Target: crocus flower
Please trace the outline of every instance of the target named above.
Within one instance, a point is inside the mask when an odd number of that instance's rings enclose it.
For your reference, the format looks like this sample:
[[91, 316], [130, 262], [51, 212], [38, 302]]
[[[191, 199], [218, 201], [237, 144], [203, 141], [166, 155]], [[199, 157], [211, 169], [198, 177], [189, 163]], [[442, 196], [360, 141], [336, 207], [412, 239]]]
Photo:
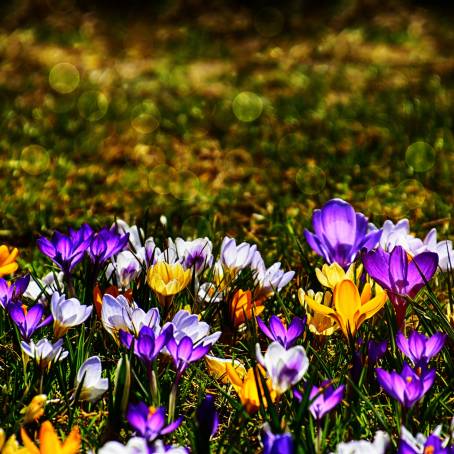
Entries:
[[207, 355], [204, 358], [209, 372], [213, 377], [219, 380], [225, 384], [230, 383], [227, 371], [228, 367], [232, 367], [235, 371], [235, 372], [241, 380], [246, 376], [247, 372], [243, 364], [239, 360], [233, 359], [225, 359]]
[[156, 294], [160, 303], [164, 306], [168, 306], [172, 300], [174, 296], [184, 290], [190, 282], [192, 274], [190, 269], [185, 270], [180, 263], [171, 264], [164, 262], [158, 262], [149, 268], [147, 278], [147, 282], [150, 287]]
[[314, 312], [318, 312], [331, 318], [337, 322], [341, 329], [344, 335], [348, 338], [355, 335], [357, 331], [364, 321], [370, 318], [378, 312], [385, 304], [388, 295], [383, 291], [378, 291], [375, 297], [371, 298], [371, 288], [370, 284], [366, 283], [360, 296], [357, 286], [351, 280], [343, 280], [336, 285], [333, 292], [334, 308], [329, 307], [318, 303], [306, 295], [305, 300], [308, 305]]
[[332, 295], [329, 291], [324, 293], [320, 292], [315, 293], [313, 290], [308, 290], [307, 294], [301, 287], [298, 291], [298, 298], [300, 303], [304, 308], [306, 312], [306, 318], [309, 331], [318, 336], [329, 336], [339, 329], [339, 326], [335, 320], [321, 312], [313, 311], [307, 304], [305, 300], [306, 294], [310, 298], [318, 303], [331, 308], [332, 306]]
[[288, 284], [294, 276], [295, 272], [293, 271], [284, 272], [281, 268], [281, 263], [279, 262], [274, 263], [271, 267], [267, 268], [259, 251], [255, 251], [251, 261], [251, 268], [254, 274], [254, 281], [256, 285], [254, 292], [254, 297], [256, 300], [270, 297], [276, 292], [280, 292], [282, 288]]
[[190, 363], [197, 361], [204, 357], [210, 350], [213, 345], [210, 343], [205, 345], [201, 344], [195, 346], [191, 338], [185, 335], [178, 343], [172, 336], [167, 343], [167, 349], [172, 357], [174, 363], [177, 370], [177, 374], [181, 375]]
[[358, 440], [360, 441], [353, 440], [349, 442], [343, 442], [338, 444], [335, 453], [331, 454], [385, 454], [390, 441], [390, 438], [388, 434], [382, 431], [377, 431], [374, 438], [374, 442], [370, 442], [365, 440]]
[[74, 427], [69, 435], [64, 442], [60, 441], [56, 432], [50, 421], [46, 421], [41, 425], [39, 437], [39, 448], [35, 445], [28, 435], [24, 428], [21, 428], [21, 437], [24, 444], [30, 454], [47, 454], [51, 453], [56, 454], [76, 454], [80, 452], [81, 442], [80, 432], [77, 426]]
[[265, 369], [272, 382], [273, 389], [279, 394], [283, 394], [294, 385], [299, 382], [307, 371], [309, 366], [309, 361], [305, 349], [301, 346], [292, 347], [287, 350], [278, 342], [273, 342], [268, 347], [264, 356], [261, 352], [260, 345], [256, 343], [256, 356], [258, 361]]
[[265, 423], [262, 428], [263, 430], [261, 438], [264, 450], [263, 451], [264, 454], [294, 454], [294, 445], [293, 440], [291, 434], [287, 432], [276, 434], [273, 433], [269, 424], [270, 423]]
[[229, 317], [230, 321], [234, 327], [237, 327], [243, 323], [245, 323], [247, 319], [251, 319], [254, 315], [256, 316], [263, 312], [264, 308], [263, 301], [252, 301], [252, 292], [249, 290], [244, 291], [244, 290], [239, 289], [234, 294], [229, 306]]
[[98, 454], [150, 454], [150, 449], [147, 442], [144, 438], [140, 437], [133, 437], [128, 440], [126, 446], [117, 441], [110, 441], [105, 444], [98, 450]]
[[388, 394], [407, 408], [412, 407], [417, 401], [421, 399], [432, 386], [435, 379], [435, 370], [420, 369], [416, 372], [405, 361], [403, 368], [400, 374], [395, 371], [388, 372], [380, 368], [376, 368], [377, 379], [379, 383], [386, 392]]
[[52, 319], [51, 315], [42, 320], [44, 312], [44, 307], [40, 304], [36, 304], [33, 306], [28, 308], [18, 303], [10, 303], [7, 308], [11, 317], [11, 318], [18, 328], [21, 335], [24, 340], [29, 340], [36, 330], [51, 323]]
[[93, 232], [91, 228], [88, 224], [84, 224], [79, 230], [75, 230], [69, 229], [69, 236], [56, 231], [50, 240], [44, 237], [40, 237], [37, 241], [38, 247], [42, 253], [48, 257], [66, 274], [70, 274], [74, 268], [83, 258], [84, 254], [90, 243]]
[[24, 424], [28, 424], [38, 420], [44, 413], [44, 408], [47, 401], [47, 396], [44, 394], [40, 394], [33, 397], [29, 405], [28, 405], [21, 410], [21, 413], [24, 414], [23, 419]]
[[60, 272], [51, 271], [45, 275], [42, 279], [36, 277], [32, 277], [23, 295], [28, 298], [35, 301], [38, 300], [42, 304], [46, 303], [49, 297], [56, 291], [60, 291], [63, 289], [63, 285], [64, 273]]
[[385, 354], [387, 349], [387, 340], [381, 341], [370, 340], [368, 343], [367, 347], [368, 357], [368, 361], [369, 365], [373, 365], [377, 363], [378, 360], [382, 358]]
[[454, 268], [454, 253], [453, 244], [451, 240], [445, 240], [437, 242], [437, 232], [435, 227], [428, 232], [423, 242], [423, 246], [416, 252], [429, 251], [437, 253], [439, 258], [438, 265], [444, 273], [445, 272]]
[[304, 331], [305, 324], [305, 320], [295, 316], [287, 328], [277, 316], [271, 315], [268, 328], [260, 317], [256, 317], [257, 322], [260, 329], [269, 339], [279, 342], [283, 347], [288, 348], [293, 346]]
[[211, 282], [206, 282], [199, 286], [197, 293], [197, 297], [200, 302], [210, 303], [218, 303], [222, 301], [223, 295], [218, 286]]
[[[256, 372], [252, 367], [247, 371], [246, 375], [241, 376], [233, 366], [227, 364], [227, 376], [230, 382], [237, 393], [246, 411], [250, 414], [257, 412], [261, 404], [260, 399], [261, 399], [266, 409], [267, 405], [267, 401], [261, 380], [259, 374], [266, 376], [262, 367], [258, 365]], [[271, 379], [267, 377], [265, 382], [272, 401], [274, 402], [277, 398], [277, 394], [272, 385]], [[259, 384], [257, 388], [257, 380]]]
[[341, 402], [343, 398], [345, 386], [341, 385], [336, 389], [333, 388], [330, 380], [325, 380], [319, 387], [313, 386], [310, 393], [309, 398], [311, 402], [309, 409], [314, 418], [319, 422], [323, 417], [323, 416], [329, 412]]
[[143, 265], [137, 256], [132, 252], [127, 250], [119, 253], [111, 262], [108, 266], [106, 272], [106, 276], [112, 283], [112, 277], [115, 276], [118, 286], [124, 289], [130, 288], [130, 283], [139, 275], [143, 268]]
[[368, 274], [382, 287], [387, 290], [390, 299], [394, 307], [399, 328], [403, 325], [407, 303], [407, 298], [414, 298], [417, 294], [433, 276], [436, 270], [438, 262], [438, 254], [430, 252], [424, 252], [415, 256], [410, 260], [405, 250], [400, 246], [396, 246], [390, 254], [380, 249], [363, 254], [363, 264]]
[[57, 338], [64, 336], [70, 328], [81, 324], [88, 319], [92, 312], [93, 306], [81, 305], [79, 300], [75, 298], [66, 299], [65, 294], [61, 295], [57, 292], [54, 292], [51, 300], [51, 311], [54, 321], [54, 336]]
[[196, 418], [198, 430], [198, 435], [202, 440], [208, 441], [216, 432], [218, 428], [219, 422], [219, 416], [216, 410], [214, 403], [214, 395], [207, 394], [201, 404], [198, 408], [196, 412]]
[[181, 238], [176, 238], [175, 243], [169, 238], [169, 243], [175, 248], [177, 256], [185, 269], [193, 269], [198, 276], [206, 267], [210, 267], [213, 263], [212, 246], [212, 242], [206, 237], [204, 238], [198, 238], [191, 241], [186, 241]]
[[443, 347], [447, 336], [439, 331], [430, 337], [426, 337], [424, 334], [414, 331], [409, 335], [408, 340], [400, 331], [396, 337], [396, 343], [401, 352], [407, 356], [412, 361], [415, 366], [421, 366], [425, 367], [432, 357], [438, 354]]
[[101, 359], [97, 356], [92, 356], [85, 361], [80, 367], [76, 377], [75, 393], [81, 387], [79, 396], [79, 400], [86, 400], [94, 403], [97, 400], [107, 391], [109, 384], [109, 380], [106, 378], [101, 378], [102, 370]]
[[63, 339], [60, 339], [53, 344], [45, 338], [43, 338], [35, 344], [33, 340], [30, 340], [29, 344], [23, 341], [21, 343], [22, 350], [29, 356], [34, 359], [41, 369], [47, 369], [54, 362], [63, 360], [68, 356], [68, 352], [62, 349]]
[[371, 249], [377, 245], [380, 239], [381, 234], [381, 230], [377, 230], [373, 224], [368, 224], [367, 219], [362, 213], [356, 213], [351, 205], [343, 200], [339, 199], [332, 199], [325, 204], [321, 209], [314, 210], [313, 214], [312, 223], [315, 233], [314, 234], [305, 229], [305, 237], [311, 248], [319, 255], [323, 257], [330, 264], [335, 262], [345, 269], [354, 261], [359, 251], [364, 248]]
[[350, 265], [346, 271], [337, 263], [335, 262], [329, 265], [324, 263], [321, 270], [317, 267], [315, 270], [318, 281], [325, 287], [332, 289], [342, 280], [348, 279], [354, 282], [358, 282], [361, 275], [363, 269], [362, 265], [357, 266], [354, 264]]
[[126, 417], [130, 425], [143, 437], [149, 442], [153, 441], [158, 437], [168, 434], [176, 430], [181, 423], [182, 419], [180, 417], [170, 424], [166, 426], [165, 408], [163, 407], [156, 408], [147, 406], [143, 401], [136, 404], [130, 403], [127, 412]]
[[9, 282], [2, 278], [0, 278], [0, 304], [3, 308], [7, 307], [9, 303], [17, 303], [22, 296], [26, 290], [30, 280], [30, 274], [20, 278], [13, 282]]
[[251, 245], [245, 242], [242, 243], [237, 246], [235, 239], [226, 236], [222, 241], [220, 255], [221, 264], [230, 274], [234, 275], [239, 271], [249, 266], [253, 257], [253, 256], [257, 249], [255, 245]]
[[[151, 364], [156, 358], [173, 334], [173, 326], [170, 324], [163, 329], [159, 335], [156, 335], [153, 329], [148, 326], [142, 326], [136, 339], [134, 342], [134, 354], [141, 359], [147, 366], [151, 366]], [[134, 338], [131, 334], [124, 331], [120, 331], [120, 341], [129, 349]]]
[[18, 269], [18, 265], [16, 261], [19, 252], [17, 248], [13, 248], [10, 252], [8, 246], [4, 245], [0, 245], [0, 277], [14, 273]]
[[115, 255], [122, 251], [127, 246], [128, 242], [129, 234], [120, 235], [115, 227], [109, 229], [105, 227], [98, 232], [93, 234], [87, 251], [92, 262], [98, 265], [102, 265]]
[[116, 221], [112, 224], [111, 229], [115, 228], [119, 235], [123, 235], [128, 234], [128, 240], [132, 250], [137, 253], [142, 247], [142, 239], [144, 238], [144, 234], [143, 230], [138, 227], [137, 225], [129, 226], [125, 221], [120, 219], [116, 219]]
[[415, 438], [403, 425], [401, 431], [401, 438], [398, 447], [398, 454], [454, 454], [454, 445], [449, 446], [440, 438], [441, 426], [437, 427], [434, 432], [427, 437], [420, 433], [418, 433]]

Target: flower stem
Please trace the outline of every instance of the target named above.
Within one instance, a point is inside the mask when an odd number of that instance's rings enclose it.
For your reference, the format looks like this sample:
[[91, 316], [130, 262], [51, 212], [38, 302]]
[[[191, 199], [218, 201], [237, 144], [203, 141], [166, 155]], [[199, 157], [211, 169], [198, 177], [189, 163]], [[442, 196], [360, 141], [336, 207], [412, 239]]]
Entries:
[[176, 376], [175, 381], [172, 386], [169, 398], [169, 413], [168, 420], [169, 418], [169, 423], [173, 421], [174, 420], [176, 401], [179, 379], [180, 381], [181, 373], [179, 372], [178, 371]]

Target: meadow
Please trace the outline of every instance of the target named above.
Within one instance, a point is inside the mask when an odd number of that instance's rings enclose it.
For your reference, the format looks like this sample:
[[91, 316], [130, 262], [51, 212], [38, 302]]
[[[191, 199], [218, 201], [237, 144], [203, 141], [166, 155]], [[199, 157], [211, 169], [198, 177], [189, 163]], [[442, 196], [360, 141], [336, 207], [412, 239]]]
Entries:
[[18, 2], [0, 8], [0, 166], [0, 453], [146, 452], [305, 453], [449, 453], [454, 452], [454, 324], [452, 224], [454, 154], [453, 119], [454, 72], [452, 10], [444, 6], [375, 1], [244, 3], [165, 2], [155, 6], [132, 0], [130, 5], [62, 1]]

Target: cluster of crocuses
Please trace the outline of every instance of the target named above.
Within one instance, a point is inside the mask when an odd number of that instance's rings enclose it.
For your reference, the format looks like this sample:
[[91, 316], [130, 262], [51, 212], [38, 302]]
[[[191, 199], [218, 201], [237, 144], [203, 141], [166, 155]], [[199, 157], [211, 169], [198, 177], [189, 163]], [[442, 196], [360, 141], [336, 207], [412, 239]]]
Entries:
[[[267, 323], [262, 313], [269, 314], [275, 296], [293, 279], [295, 272], [283, 270], [280, 261], [267, 268], [256, 245], [224, 237], [217, 260], [213, 252], [213, 243], [207, 238], [167, 240], [165, 247], [158, 247], [153, 237], [146, 238], [142, 229], [119, 220], [111, 226], [95, 231], [87, 224], [66, 234], [55, 232], [51, 238], [39, 237], [38, 248], [56, 266], [42, 278], [26, 276], [13, 280], [2, 279], [17, 270], [16, 251], [0, 245], [0, 303], [15, 327], [22, 352], [24, 370], [29, 369], [28, 358], [35, 360], [39, 378], [38, 395], [29, 404], [24, 425], [44, 416], [43, 386], [54, 365], [73, 355], [71, 332], [96, 331], [101, 324], [113, 342], [103, 339], [104, 345], [119, 359], [112, 387], [108, 377], [103, 378], [101, 353], [71, 362], [77, 365], [69, 400], [74, 408], [81, 401], [97, 402], [110, 389], [109, 395], [120, 395], [120, 404], [115, 404], [136, 434], [125, 445], [111, 440], [98, 450], [103, 454], [119, 452], [187, 452], [186, 448], [164, 444], [163, 439], [178, 429], [184, 418], [176, 417], [179, 385], [188, 367], [204, 358], [207, 371], [219, 384], [233, 388], [247, 414], [276, 415], [263, 423], [262, 444], [265, 453], [292, 453], [298, 450], [284, 415], [279, 415], [279, 402], [286, 399], [305, 407], [315, 423], [316, 448], [321, 451], [322, 420], [352, 391], [344, 377], [321, 376], [314, 382], [306, 343], [311, 336], [317, 341], [310, 345], [324, 346], [327, 337], [340, 332], [350, 349], [351, 377], [354, 381], [364, 367], [372, 368], [387, 351], [387, 342], [368, 339], [367, 354], [361, 354], [363, 341], [360, 333], [364, 323], [381, 313], [388, 299], [394, 308], [395, 324], [400, 329], [394, 342], [407, 359], [400, 372], [372, 369], [372, 375], [387, 395], [401, 404], [403, 411], [413, 407], [433, 386], [437, 370], [428, 363], [444, 346], [447, 335], [437, 332], [428, 337], [414, 329], [406, 338], [408, 305], [438, 272], [451, 272], [454, 255], [451, 241], [437, 242], [434, 228], [423, 241], [410, 235], [408, 221], [386, 222], [381, 229], [371, 224], [347, 202], [335, 198], [313, 213], [313, 232], [304, 231], [308, 245], [327, 262], [314, 271], [323, 290], [298, 289], [299, 306], [279, 314], [271, 314]], [[196, 415], [196, 444], [199, 452], [208, 452], [211, 439], [218, 429], [218, 418], [213, 395], [207, 395]], [[400, 452], [453, 452], [451, 438], [442, 439], [439, 427], [427, 439], [420, 434], [414, 439], [404, 427], [401, 431]], [[39, 449], [22, 427], [22, 439], [28, 452], [43, 452], [43, 446], [69, 446], [64, 452], [78, 452], [81, 444], [79, 432], [74, 430], [61, 445], [50, 422], [41, 425]], [[338, 444], [337, 453], [368, 451], [383, 454], [390, 440], [389, 434], [378, 431], [373, 442], [362, 440]], [[228, 346], [237, 346], [238, 341], [254, 340], [256, 353], [243, 361], [233, 358]], [[173, 371], [167, 407], [162, 406], [160, 379], [171, 362]], [[148, 382], [148, 392], [142, 389], [137, 400], [130, 392], [132, 377], [138, 377], [140, 366]], [[224, 359], [209, 353], [220, 338], [224, 345]], [[257, 341], [265, 337], [271, 341], [264, 349]], [[5, 442], [19, 447], [14, 437]], [[221, 330], [210, 333], [211, 326], [219, 326]], [[120, 381], [124, 389], [117, 392]], [[53, 332], [45, 327], [52, 324]]]

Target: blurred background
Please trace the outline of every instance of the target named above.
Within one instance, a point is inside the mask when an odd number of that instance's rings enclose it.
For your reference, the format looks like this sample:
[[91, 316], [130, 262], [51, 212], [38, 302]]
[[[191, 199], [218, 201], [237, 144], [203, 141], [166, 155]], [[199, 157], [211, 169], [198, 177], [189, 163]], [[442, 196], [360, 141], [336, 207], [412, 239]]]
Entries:
[[38, 234], [91, 222], [95, 227], [111, 223], [115, 217], [146, 224], [151, 231], [163, 227], [159, 216], [166, 215], [165, 235], [233, 235], [267, 245], [291, 231], [297, 235], [310, 223], [311, 211], [333, 197], [344, 197], [379, 226], [385, 218], [409, 217], [416, 233], [423, 235], [435, 225], [441, 240], [450, 234], [453, 199], [454, 13], [451, 2], [422, 2], [374, 0], [260, 2], [181, 0], [155, 2], [137, 1], [16, 0], [0, 7], [0, 203], [0, 241], [22, 247], [32, 246]]

